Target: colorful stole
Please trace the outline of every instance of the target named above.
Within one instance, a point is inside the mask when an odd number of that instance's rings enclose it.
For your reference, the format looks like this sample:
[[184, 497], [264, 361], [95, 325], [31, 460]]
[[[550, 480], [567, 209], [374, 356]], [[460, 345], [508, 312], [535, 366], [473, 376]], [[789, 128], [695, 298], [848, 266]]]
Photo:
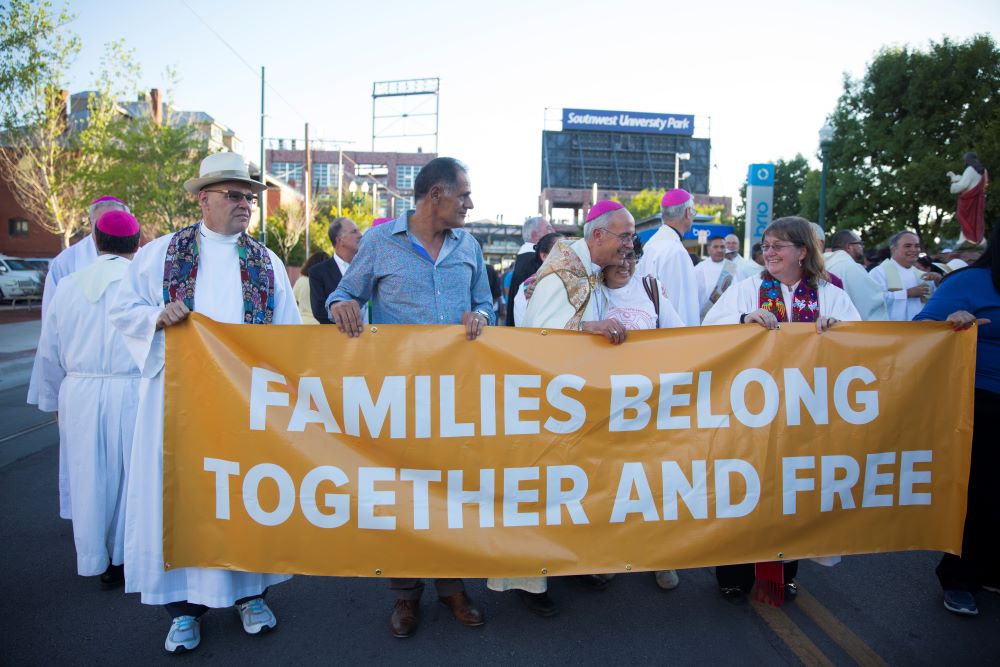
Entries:
[[571, 243], [561, 239], [553, 247], [542, 266], [535, 275], [535, 281], [530, 287], [531, 293], [526, 293], [526, 297], [530, 299], [533, 289], [547, 276], [554, 274], [560, 278], [567, 293], [567, 299], [574, 309], [574, 314], [566, 324], [563, 329], [580, 330], [582, 318], [593, 293], [601, 285], [601, 274], [590, 275], [579, 256], [571, 248]]
[[819, 316], [819, 305], [818, 288], [803, 276], [794, 292], [791, 319], [789, 321], [782, 295], [780, 282], [774, 278], [765, 270], [761, 275], [762, 280], [759, 292], [759, 307], [774, 314], [779, 322], [815, 322]]
[[[237, 242], [244, 309], [244, 324], [269, 324], [273, 322], [275, 280], [272, 263], [266, 247], [243, 232]], [[198, 239], [200, 222], [176, 232], [168, 245], [164, 266], [163, 291], [164, 303], [181, 300], [190, 310], [195, 311], [194, 296], [199, 260], [199, 248]]]

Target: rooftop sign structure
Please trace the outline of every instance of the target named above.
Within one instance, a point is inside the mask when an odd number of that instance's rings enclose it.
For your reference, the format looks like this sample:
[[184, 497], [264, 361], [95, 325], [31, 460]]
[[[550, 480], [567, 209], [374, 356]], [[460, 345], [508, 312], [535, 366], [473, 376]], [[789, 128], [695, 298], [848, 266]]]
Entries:
[[562, 119], [563, 130], [579, 130], [610, 131], [692, 136], [694, 132], [694, 115], [670, 114], [623, 111], [593, 110], [564, 108]]

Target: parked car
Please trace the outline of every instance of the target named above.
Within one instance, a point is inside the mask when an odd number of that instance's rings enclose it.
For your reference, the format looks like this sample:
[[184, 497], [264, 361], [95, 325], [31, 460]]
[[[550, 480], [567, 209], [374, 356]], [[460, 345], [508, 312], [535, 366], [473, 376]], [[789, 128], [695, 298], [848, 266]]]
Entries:
[[44, 278], [41, 272], [22, 259], [5, 256], [0, 256], [0, 300], [5, 300], [21, 298], [41, 298], [44, 284]]

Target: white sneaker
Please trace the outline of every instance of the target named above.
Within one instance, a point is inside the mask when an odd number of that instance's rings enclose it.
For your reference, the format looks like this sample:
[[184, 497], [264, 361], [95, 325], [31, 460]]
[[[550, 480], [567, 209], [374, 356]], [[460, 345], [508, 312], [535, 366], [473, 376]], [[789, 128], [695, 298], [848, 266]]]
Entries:
[[657, 584], [661, 589], [668, 590], [675, 589], [679, 584], [679, 578], [675, 570], [663, 570], [655, 572], [655, 579]]
[[245, 632], [249, 634], [257, 634], [261, 632], [273, 629], [276, 625], [276, 619], [273, 613], [263, 599], [258, 597], [244, 603], [236, 605], [236, 609], [240, 616]]
[[200, 624], [198, 619], [189, 615], [183, 615], [173, 619], [171, 627], [165, 640], [164, 647], [167, 652], [176, 653], [193, 650], [200, 644]]

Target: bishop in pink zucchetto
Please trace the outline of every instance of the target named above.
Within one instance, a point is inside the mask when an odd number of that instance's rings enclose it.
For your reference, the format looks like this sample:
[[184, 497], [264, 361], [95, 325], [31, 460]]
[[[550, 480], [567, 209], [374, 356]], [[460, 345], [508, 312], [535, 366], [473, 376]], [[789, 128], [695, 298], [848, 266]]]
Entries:
[[668, 207], [677, 206], [687, 202], [692, 198], [691, 194], [685, 190], [680, 188], [676, 188], [667, 191], [661, 200], [661, 207]]
[[120, 237], [129, 237], [138, 234], [140, 230], [140, 226], [136, 218], [128, 212], [119, 210], [113, 210], [104, 213], [98, 220], [96, 224], [96, 229], [106, 235]]
[[608, 199], [605, 199], [595, 204], [589, 211], [586, 217], [586, 222], [590, 222], [596, 218], [608, 212], [625, 208], [622, 204], [616, 201]]

